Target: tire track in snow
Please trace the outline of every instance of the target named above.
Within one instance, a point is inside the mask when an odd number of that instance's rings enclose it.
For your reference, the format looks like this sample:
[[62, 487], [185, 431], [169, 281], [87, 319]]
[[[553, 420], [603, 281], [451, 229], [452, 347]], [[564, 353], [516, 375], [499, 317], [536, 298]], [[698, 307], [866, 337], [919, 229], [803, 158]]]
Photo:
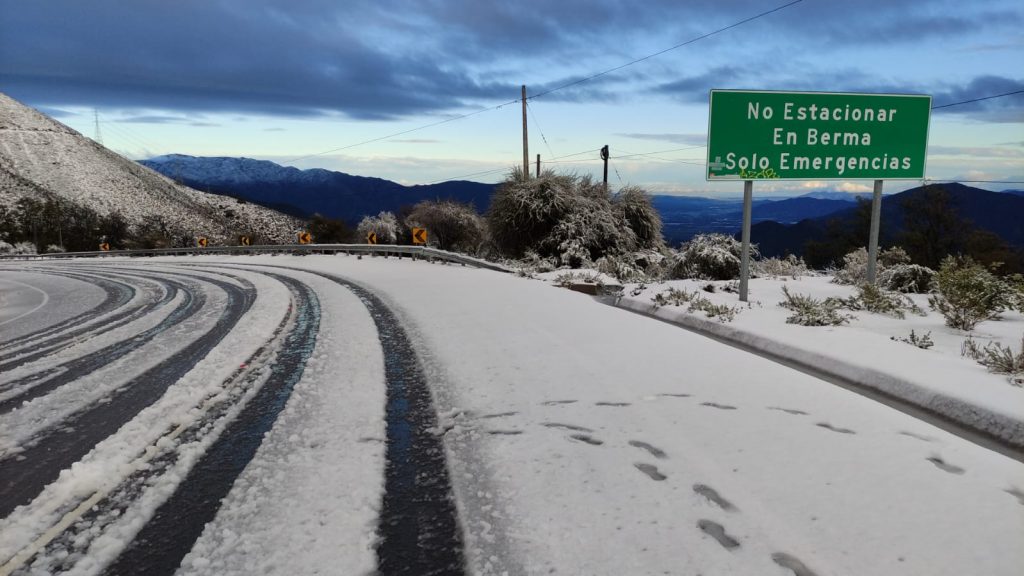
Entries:
[[18, 506], [30, 502], [65, 469], [88, 453], [96, 444], [115, 432], [139, 412], [153, 403], [171, 386], [220, 343], [252, 305], [255, 295], [255, 288], [247, 281], [242, 288], [228, 282], [205, 278], [228, 293], [228, 302], [214, 326], [175, 354], [127, 382], [102, 402], [90, 405], [70, 416], [58, 426], [50, 429], [33, 439], [18, 453], [0, 460], [0, 517], [5, 517]]
[[[313, 289], [301, 282], [285, 276], [263, 273], [286, 284], [293, 293], [295, 303], [295, 322], [270, 366], [267, 380], [198, 460], [167, 500], [158, 507], [152, 518], [138, 533], [130, 544], [104, 572], [109, 575], [126, 574], [173, 574], [201, 534], [207, 523], [213, 519], [237, 477], [251, 460], [288, 400], [293, 389], [301, 378], [307, 361], [316, 343], [320, 321], [320, 304]], [[208, 420], [198, 423], [183, 434], [185, 440], [202, 432]], [[171, 454], [167, 457], [172, 460], [177, 454]]]
[[437, 429], [437, 415], [433, 405], [429, 384], [411, 341], [395, 314], [371, 291], [343, 278], [322, 272], [280, 266], [250, 265], [293, 270], [323, 277], [352, 291], [366, 306], [377, 328], [385, 359], [387, 436], [385, 490], [378, 532], [380, 539], [377, 550], [379, 575], [386, 576], [397, 574], [415, 576], [428, 574], [435, 576], [465, 574], [462, 533], [454, 503], [442, 437], [430, 431]]
[[[263, 434], [249, 430], [237, 431], [230, 422], [244, 419], [243, 407], [260, 401], [260, 394], [267, 395], [267, 389], [277, 388], [279, 397], [282, 379], [289, 389], [300, 377], [318, 331], [319, 321], [319, 303], [305, 285], [270, 274], [292, 290], [294, 305], [263, 345], [257, 350], [224, 382], [219, 390], [198, 404], [197, 409], [203, 414], [188, 423], [169, 428], [161, 437], [141, 452], [127, 468], [134, 471], [116, 485], [90, 496], [62, 503], [62, 519], [0, 568], [1, 575], [6, 568], [19, 575], [28, 561], [32, 560], [33, 570], [64, 571], [72, 569], [92, 543], [131, 511], [145, 491], [158, 482], [160, 476], [169, 473], [186, 476], [184, 480], [195, 482], [196, 472], [192, 472], [189, 480], [190, 463], [180, 464], [183, 446], [195, 446], [207, 442], [216, 449], [217, 438], [245, 436], [262, 442]], [[199, 535], [189, 539], [187, 532], [176, 526], [160, 526], [162, 530], [180, 539], [180, 557], [167, 559], [160, 565], [146, 568], [146, 573], [173, 572]], [[232, 451], [232, 464], [241, 466], [233, 476], [225, 475], [226, 466], [217, 466], [215, 474], [201, 473], [199, 479], [219, 478], [219, 491], [225, 492], [248, 461]], [[279, 351], [292, 352], [296, 350], [305, 353], [297, 371]], [[221, 497], [205, 499], [214, 508], [199, 512], [211, 516], [219, 509]], [[269, 425], [267, 419], [245, 420], [251, 426]], [[179, 481], [171, 489], [182, 489]], [[201, 485], [199, 490], [209, 490], [209, 486]], [[158, 521], [166, 523], [167, 517]]]
[[70, 360], [64, 363], [50, 366], [43, 370], [16, 380], [5, 383], [0, 387], [3, 391], [21, 389], [21, 392], [0, 401], [0, 414], [6, 413], [29, 401], [44, 395], [68, 383], [106, 366], [140, 348], [168, 329], [181, 323], [198, 313], [206, 305], [206, 297], [201, 289], [192, 290], [182, 283], [173, 282], [185, 296], [182, 302], [161, 322], [123, 342], [117, 342], [84, 356]]
[[[98, 278], [89, 278], [87, 281], [100, 287], [106, 294], [105, 299], [93, 308], [50, 326], [45, 327], [31, 333], [0, 341], [0, 351], [16, 345], [20, 346], [51, 335], [91, 320], [127, 304], [134, 297], [135, 289], [126, 283]], [[30, 269], [26, 272], [43, 272], [40, 270]]]
[[[44, 339], [6, 354], [0, 355], [0, 372], [15, 368], [57, 352], [87, 337], [92, 338], [103, 334], [139, 319], [165, 305], [175, 297], [181, 288], [181, 284], [162, 278], [154, 277], [150, 279], [162, 288], [162, 295], [131, 309], [115, 313], [101, 323], [82, 323], [67, 331]], [[66, 276], [55, 272], [46, 272], [53, 275]], [[25, 353], [25, 349], [31, 349], [32, 352]]]

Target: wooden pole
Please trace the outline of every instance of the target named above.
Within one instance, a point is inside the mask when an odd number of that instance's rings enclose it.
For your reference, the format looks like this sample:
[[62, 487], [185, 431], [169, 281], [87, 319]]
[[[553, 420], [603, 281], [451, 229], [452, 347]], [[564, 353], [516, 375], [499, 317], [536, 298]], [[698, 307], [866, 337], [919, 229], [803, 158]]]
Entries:
[[610, 154], [608, 144], [602, 147], [600, 154], [604, 164], [603, 169], [603, 182], [606, 189], [607, 189], [608, 179], [608, 162]]
[[522, 112], [522, 125], [523, 147], [523, 171], [524, 179], [529, 180], [528, 143], [527, 114], [527, 105], [526, 86], [522, 85], [521, 90]]
[[536, 177], [538, 177], [539, 179], [541, 167], [541, 155], [537, 153], [536, 158]]

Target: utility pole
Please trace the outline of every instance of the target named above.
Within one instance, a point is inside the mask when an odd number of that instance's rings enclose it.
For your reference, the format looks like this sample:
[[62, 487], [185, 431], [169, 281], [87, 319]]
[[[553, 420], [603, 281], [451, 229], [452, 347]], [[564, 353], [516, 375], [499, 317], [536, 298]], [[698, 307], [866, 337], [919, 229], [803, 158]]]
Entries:
[[609, 147], [610, 146], [606, 145], [601, 148], [600, 152], [600, 156], [604, 163], [603, 174], [603, 182], [606, 189], [608, 184], [608, 169], [609, 151]]
[[529, 179], [528, 146], [527, 115], [527, 105], [526, 86], [522, 85], [521, 90], [522, 112], [523, 155], [523, 173], [525, 181]]
[[102, 145], [103, 143], [98, 116], [98, 109], [94, 108], [94, 115], [95, 137], [95, 141]]
[[541, 167], [541, 159], [540, 161], [541, 155], [537, 153], [536, 158], [536, 177], [538, 177], [539, 179]]

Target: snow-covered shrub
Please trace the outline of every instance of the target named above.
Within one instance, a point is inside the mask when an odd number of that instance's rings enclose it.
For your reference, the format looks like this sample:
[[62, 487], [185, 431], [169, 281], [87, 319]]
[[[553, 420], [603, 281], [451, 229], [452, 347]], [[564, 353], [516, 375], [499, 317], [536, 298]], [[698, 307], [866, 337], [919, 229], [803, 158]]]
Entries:
[[653, 207], [650, 196], [642, 189], [636, 186], [628, 186], [619, 191], [613, 198], [613, 205], [620, 210], [629, 227], [635, 235], [640, 247], [658, 249], [663, 247], [662, 222], [658, 211]]
[[46, 247], [45, 252], [48, 253], [62, 253], [67, 251], [61, 246], [55, 244], [51, 244]]
[[636, 261], [628, 256], [619, 256], [610, 255], [599, 258], [595, 263], [597, 270], [615, 278], [620, 281], [629, 283], [642, 282], [646, 281], [650, 279], [644, 268], [636, 264]]
[[360, 240], [364, 242], [369, 232], [373, 232], [377, 235], [377, 244], [395, 244], [398, 236], [398, 223], [397, 219], [393, 213], [388, 211], [382, 211], [376, 216], [365, 216], [360, 222], [357, 227], [357, 234]]
[[863, 284], [857, 287], [857, 294], [853, 297], [842, 300], [843, 305], [852, 310], [864, 310], [875, 313], [888, 315], [901, 319], [905, 319], [905, 311], [910, 311], [919, 315], [925, 314], [911, 299], [900, 293], [886, 290], [871, 284]]
[[907, 343], [922, 349], [930, 349], [934, 344], [930, 337], [931, 332], [930, 331], [922, 336], [918, 337], [912, 329], [908, 337], [891, 337], [891, 340]]
[[798, 279], [808, 273], [808, 268], [803, 259], [792, 254], [782, 258], [773, 257], [756, 260], [751, 263], [752, 275], [759, 277], [781, 277], [786, 276]]
[[947, 326], [970, 331], [981, 321], [993, 318], [1009, 304], [1009, 292], [1007, 284], [969, 257], [958, 257], [950, 256], [943, 260], [941, 267], [934, 276], [934, 280], [937, 293], [929, 298], [929, 305], [945, 317]]
[[5, 241], [0, 240], [0, 254], [8, 254], [13, 253], [14, 249], [14, 245]]
[[[730, 236], [716, 233], [698, 235], [683, 245], [673, 258], [673, 263], [669, 273], [672, 279], [691, 278], [710, 280], [729, 280], [738, 278], [740, 272], [742, 244]], [[751, 260], [759, 256], [756, 245], [751, 245]]]
[[567, 288], [575, 284], [586, 283], [599, 285], [603, 284], [600, 274], [589, 272], [590, 273], [582, 272], [570, 271], [558, 275], [553, 281], [554, 285], [560, 287]]
[[879, 284], [886, 289], [906, 293], [927, 293], [930, 289], [931, 284], [935, 271], [922, 265], [901, 263], [884, 269], [878, 275]]
[[27, 241], [20, 242], [16, 242], [13, 247], [10, 253], [20, 255], [28, 255], [37, 254], [37, 249], [34, 243]]
[[[838, 284], [851, 285], [859, 285], [867, 282], [868, 252], [863, 246], [844, 256], [844, 266], [835, 272], [833, 282]], [[879, 279], [887, 267], [903, 264], [908, 264], [910, 260], [905, 251], [899, 247], [894, 247], [879, 251], [876, 264], [876, 275]]]
[[715, 304], [695, 291], [691, 292], [684, 289], [669, 288], [665, 291], [655, 295], [652, 299], [655, 309], [668, 305], [679, 306], [688, 303], [688, 312], [702, 311], [707, 318], [714, 318], [723, 323], [732, 321], [740, 309], [722, 304]]
[[426, 200], [416, 204], [403, 222], [408, 228], [421, 227], [428, 231], [428, 241], [443, 250], [454, 250], [476, 255], [487, 237], [486, 224], [484, 220], [471, 205], [450, 201], [434, 201]]
[[544, 258], [552, 258], [558, 266], [581, 267], [589, 265], [603, 257], [629, 254], [641, 248], [660, 247], [660, 221], [655, 220], [646, 195], [640, 189], [626, 189], [614, 202], [604, 184], [595, 182], [588, 176], [566, 175], [547, 171], [535, 178], [525, 178], [521, 171], [516, 171], [495, 191], [487, 218], [493, 244], [499, 253], [517, 258], [532, 250]]
[[981, 349], [972, 339], [968, 338], [962, 346], [962, 355], [970, 357], [994, 373], [1011, 375], [1010, 383], [1019, 386], [1024, 385], [1024, 378], [1012, 377], [1024, 374], [1024, 337], [1022, 337], [1020, 352], [1016, 354], [1010, 346], [1004, 347], [993, 341]]
[[788, 288], [784, 286], [782, 290], [786, 300], [778, 304], [795, 313], [786, 319], [787, 323], [805, 326], [836, 326], [848, 323], [852, 316], [839, 312], [843, 305], [842, 301], [832, 298], [828, 298], [824, 300], [818, 300], [808, 295], [798, 294], [794, 295], [789, 292]]

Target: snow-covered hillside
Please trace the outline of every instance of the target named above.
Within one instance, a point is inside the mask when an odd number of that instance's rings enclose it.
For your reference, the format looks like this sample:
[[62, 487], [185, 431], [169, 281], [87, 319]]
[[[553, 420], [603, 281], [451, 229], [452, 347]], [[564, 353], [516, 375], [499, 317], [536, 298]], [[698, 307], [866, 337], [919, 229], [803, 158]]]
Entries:
[[0, 93], [0, 205], [10, 206], [23, 196], [53, 197], [87, 206], [102, 214], [119, 211], [133, 227], [138, 227], [146, 217], [160, 216], [175, 234], [210, 237], [214, 243], [239, 233], [255, 234], [263, 240], [279, 243], [291, 241], [301, 223], [293, 218], [266, 208], [224, 197], [200, 192], [177, 184], [156, 172], [120, 156], [62, 124]]

